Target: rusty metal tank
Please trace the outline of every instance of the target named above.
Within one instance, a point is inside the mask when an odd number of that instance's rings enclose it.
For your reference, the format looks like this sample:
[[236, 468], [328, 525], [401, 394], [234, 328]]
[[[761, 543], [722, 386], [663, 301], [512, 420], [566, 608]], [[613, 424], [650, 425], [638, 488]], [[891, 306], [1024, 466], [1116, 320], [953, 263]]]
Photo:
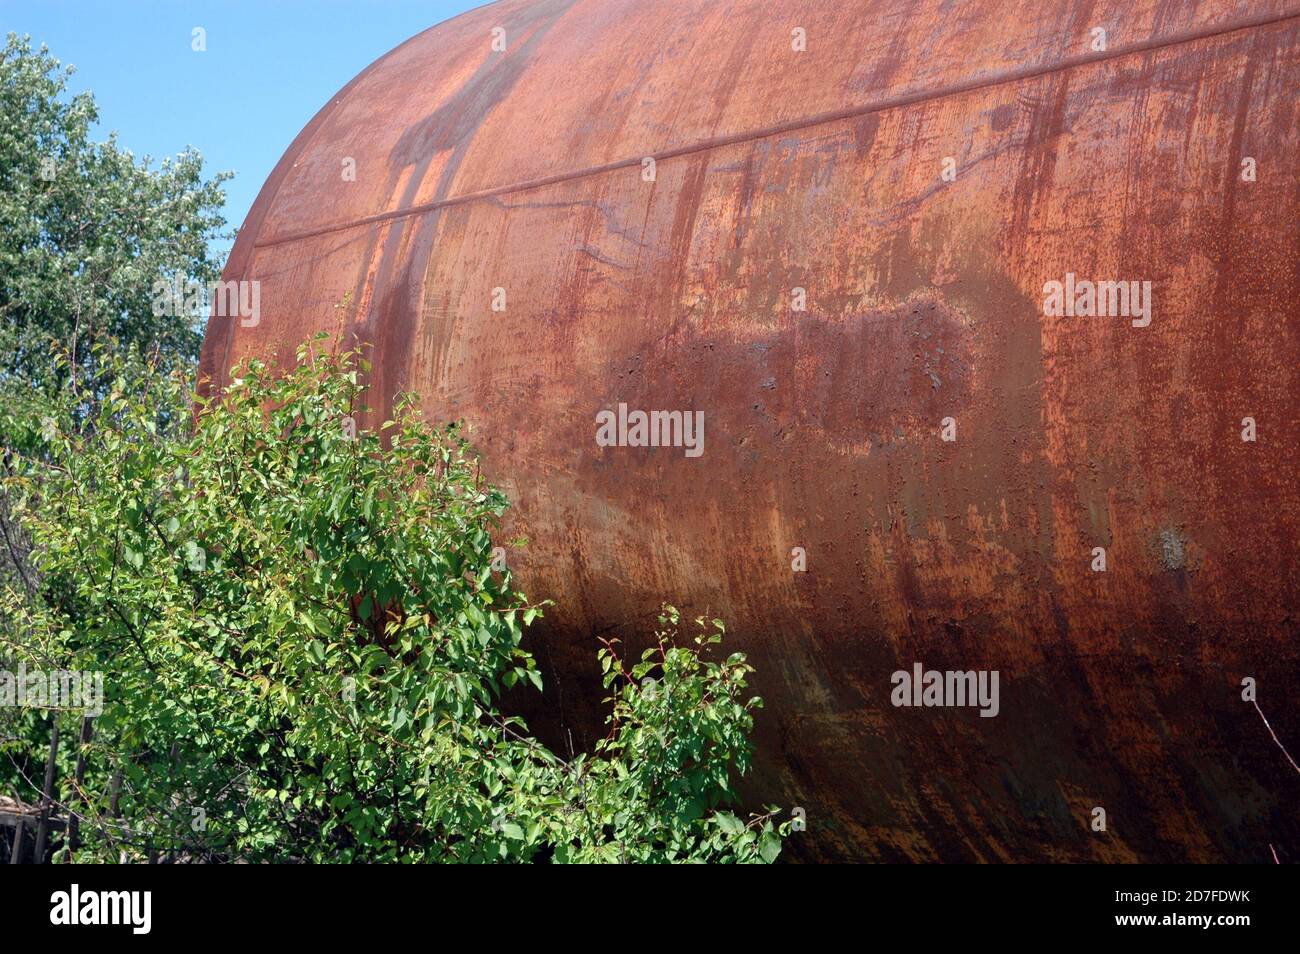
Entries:
[[[557, 601], [529, 640], [549, 678], [543, 707], [528, 712], [550, 738], [588, 743], [602, 731], [596, 637], [645, 638], [661, 600], [724, 618], [759, 670], [758, 764], [745, 789], [752, 801], [805, 809], [808, 828], [791, 839], [798, 858], [902, 861], [1245, 861], [1300, 860], [1300, 779], [1278, 745], [1300, 753], [1297, 439], [1300, 397], [1300, 3], [1295, 0], [879, 0], [501, 0], [416, 35], [354, 78], [302, 131], [268, 180], [237, 239], [224, 278], [261, 282], [261, 321], [211, 318], [201, 367], [217, 381], [244, 355], [284, 353], [321, 329], [373, 346], [375, 403], [414, 389], [431, 420], [466, 419], [489, 472], [514, 501], [507, 534], [530, 541], [509, 559], [528, 594]], [[1000, 710], [893, 705], [893, 672], [924, 669], [999, 672]], [[599, 445], [597, 414], [626, 409], [703, 412], [704, 449]], [[1135, 282], [1129, 315], [1109, 282]], [[1243, 678], [1255, 679], [1259, 709], [1243, 696]], [[1104, 301], [1087, 316], [1085, 283]]]

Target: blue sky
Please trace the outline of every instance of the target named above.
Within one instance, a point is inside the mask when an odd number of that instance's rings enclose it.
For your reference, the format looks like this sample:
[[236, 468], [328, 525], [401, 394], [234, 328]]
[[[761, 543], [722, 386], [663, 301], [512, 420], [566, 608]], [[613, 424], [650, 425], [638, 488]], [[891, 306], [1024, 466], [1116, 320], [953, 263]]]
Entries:
[[[226, 216], [232, 228], [240, 226], [260, 187], [293, 138], [330, 97], [370, 63], [411, 36], [443, 20], [483, 4], [480, 0], [100, 0], [0, 0], [0, 33], [30, 34], [36, 44], [44, 42], [58, 59], [78, 67], [70, 88], [93, 91], [101, 112], [101, 138], [116, 129], [121, 147], [160, 158], [192, 145], [203, 154], [207, 171], [233, 170], [237, 177], [227, 184]], [[206, 53], [191, 50], [193, 28], [206, 30]], [[223, 258], [229, 243], [220, 243]]]

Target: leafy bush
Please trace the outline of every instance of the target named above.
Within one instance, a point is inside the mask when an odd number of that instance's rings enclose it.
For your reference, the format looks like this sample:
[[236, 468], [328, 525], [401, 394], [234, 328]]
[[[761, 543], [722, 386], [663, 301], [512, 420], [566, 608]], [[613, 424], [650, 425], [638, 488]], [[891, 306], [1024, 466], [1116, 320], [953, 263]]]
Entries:
[[[252, 361], [238, 369], [225, 392], [189, 413], [187, 378], [134, 357], [97, 356], [116, 372], [103, 400], [89, 408], [70, 390], [27, 420], [6, 489], [35, 546], [40, 595], [10, 585], [4, 608], [26, 634], [7, 649], [29, 666], [104, 673], [105, 699], [85, 755], [84, 783], [77, 787], [67, 746], [58, 799], [83, 817], [77, 860], [139, 859], [153, 855], [213, 860], [396, 861], [772, 861], [785, 831], [770, 814], [742, 819], [731, 812], [731, 777], [748, 769], [754, 699], [744, 695], [750, 669], [741, 653], [712, 661], [724, 627], [698, 619], [698, 636], [683, 638], [677, 611], [666, 607], [656, 645], [631, 664], [609, 643], [600, 653], [613, 708], [609, 734], [592, 753], [563, 761], [532, 738], [523, 722], [500, 711], [502, 690], [518, 684], [543, 685], [532, 655], [520, 646], [524, 631], [544, 609], [515, 590], [492, 545], [506, 498], [486, 483], [459, 427], [430, 428], [407, 397], [376, 431], [357, 428], [368, 365], [357, 353], [331, 353], [318, 338], [286, 369]], [[32, 801], [33, 731], [45, 714], [27, 708], [6, 738], [13, 785]], [[76, 738], [78, 716], [63, 712], [65, 738]]]

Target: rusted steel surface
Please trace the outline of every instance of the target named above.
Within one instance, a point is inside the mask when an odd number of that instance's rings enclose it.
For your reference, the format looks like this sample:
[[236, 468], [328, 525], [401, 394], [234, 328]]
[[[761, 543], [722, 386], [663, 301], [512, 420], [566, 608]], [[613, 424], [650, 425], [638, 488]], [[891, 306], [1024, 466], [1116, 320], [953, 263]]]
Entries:
[[[202, 368], [216, 379], [246, 354], [287, 353], [315, 330], [341, 331], [373, 344], [375, 393], [417, 390], [431, 419], [467, 419], [488, 469], [514, 500], [510, 530], [530, 543], [509, 558], [528, 594], [558, 600], [533, 644], [550, 678], [541, 724], [589, 742], [600, 730], [595, 635], [644, 635], [661, 600], [724, 617], [760, 672], [759, 766], [747, 789], [756, 798], [808, 813], [794, 851], [818, 859], [1182, 861], [1300, 859], [1300, 783], [1241, 690], [1249, 676], [1281, 742], [1300, 750], [1296, 447], [1300, 393], [1300, 108], [1300, 1], [765, 2], [761, 0], [504, 0], [425, 31], [369, 67], [332, 100], [294, 142], [251, 210], [224, 277], [262, 282], [260, 324], [212, 318]], [[596, 412], [618, 407], [704, 411], [705, 451], [596, 446]], [[1000, 713], [891, 705], [892, 672], [925, 668], [1000, 672]], [[1044, 284], [1067, 277], [1152, 282], [1151, 321], [1044, 315]], [[1242, 441], [1242, 418], [1257, 420], [1258, 440]], [[807, 572], [792, 571], [792, 548], [805, 548]], [[1107, 831], [1092, 831], [1093, 807], [1107, 810]], [[506, 52], [492, 50], [493, 27], [505, 28]], [[1093, 571], [1094, 547], [1106, 549], [1107, 571]], [[806, 30], [807, 51], [792, 49], [793, 28]]]

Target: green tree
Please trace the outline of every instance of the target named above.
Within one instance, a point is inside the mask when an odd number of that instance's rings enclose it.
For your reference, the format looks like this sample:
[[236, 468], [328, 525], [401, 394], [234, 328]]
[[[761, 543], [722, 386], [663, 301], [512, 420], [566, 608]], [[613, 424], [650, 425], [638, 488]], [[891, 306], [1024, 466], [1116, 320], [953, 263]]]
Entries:
[[[210, 282], [220, 274], [209, 247], [222, 237], [223, 174], [204, 180], [200, 155], [189, 150], [154, 167], [147, 157], [139, 162], [110, 135], [103, 143], [90, 139], [98, 114], [91, 94], [70, 95], [66, 86], [72, 67], [62, 67], [46, 50], [10, 33], [0, 54], [0, 474], [8, 467], [10, 452], [31, 452], [16, 422], [38, 396], [71, 387], [86, 414], [101, 394], [96, 348], [111, 341], [156, 353], [160, 361], [186, 368], [196, 361], [200, 339], [199, 316], [177, 312], [154, 314], [154, 282]], [[10, 518], [7, 501], [0, 495], [0, 583], [35, 584], [36, 572], [28, 560], [29, 541]], [[0, 635], [19, 636], [9, 619], [0, 619]], [[52, 360], [61, 349], [70, 360]]]
[[[356, 354], [330, 352], [320, 340], [300, 349], [294, 366], [244, 364], [221, 396], [188, 413], [186, 376], [139, 359], [94, 356], [116, 372], [92, 416], [66, 391], [24, 422], [29, 453], [18, 457], [7, 488], [33, 541], [43, 587], [39, 601], [12, 585], [0, 610], [20, 619], [28, 637], [9, 648], [30, 666], [103, 673], [105, 694], [80, 791], [61, 770], [60, 802], [85, 815], [79, 859], [141, 858], [156, 850], [212, 859], [344, 861], [772, 861], [785, 828], [771, 815], [735, 815], [732, 779], [749, 768], [752, 716], [760, 701], [745, 692], [750, 669], [742, 653], [716, 658], [723, 624], [700, 619], [686, 636], [676, 611], [666, 607], [656, 643], [632, 663], [610, 642], [600, 654], [612, 706], [608, 735], [593, 752], [565, 761], [540, 744], [500, 706], [503, 689], [542, 682], [522, 634], [543, 609], [517, 592], [492, 543], [507, 500], [484, 480], [459, 428], [431, 429], [408, 397], [376, 431], [357, 429], [366, 363]], [[41, 755], [29, 747], [15, 759], [33, 768]], [[65, 712], [65, 737], [75, 737], [78, 716]]]
[[[94, 345], [112, 339], [192, 362], [197, 356], [201, 333], [194, 314], [154, 315], [153, 282], [192, 279], [204, 284], [216, 279], [220, 270], [210, 253], [210, 241], [222, 237], [223, 173], [205, 181], [200, 156], [190, 149], [154, 168], [148, 157], [139, 162], [110, 135], [103, 143], [90, 140], [99, 113], [89, 92], [69, 97], [66, 86], [73, 67], [62, 67], [43, 46], [34, 51], [29, 38], [10, 33], [0, 57], [0, 381], [62, 385], [71, 374], [94, 375]], [[52, 338], [73, 355], [71, 361], [56, 365], [50, 359]]]

